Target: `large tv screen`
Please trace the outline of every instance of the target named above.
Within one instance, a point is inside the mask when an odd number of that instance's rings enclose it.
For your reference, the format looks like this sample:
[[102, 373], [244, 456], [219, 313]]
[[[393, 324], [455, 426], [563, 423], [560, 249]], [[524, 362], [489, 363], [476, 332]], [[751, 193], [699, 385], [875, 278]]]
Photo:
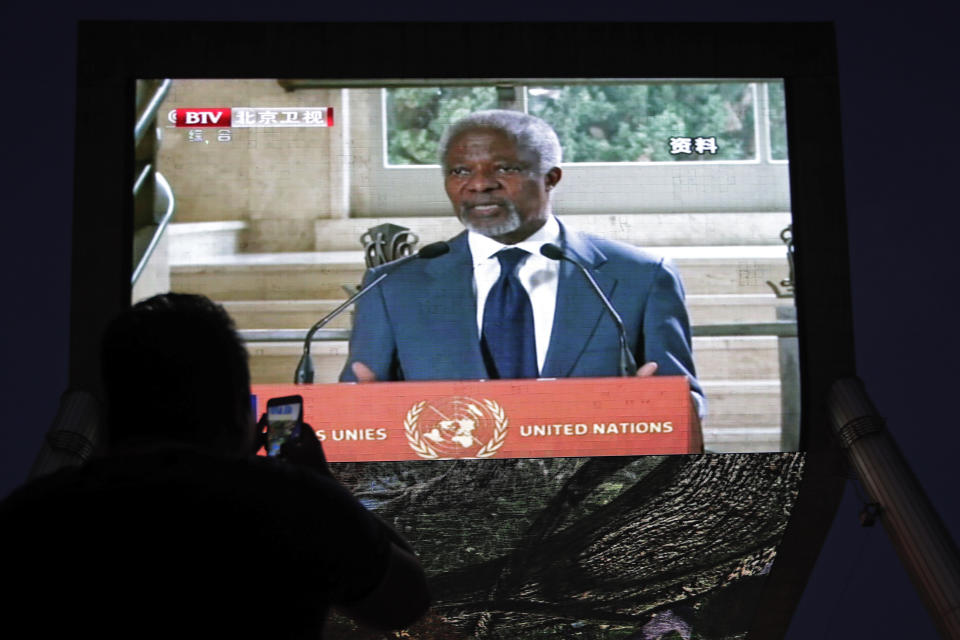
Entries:
[[[81, 30], [79, 151], [99, 158], [79, 165], [75, 280], [87, 303], [74, 309], [72, 375], [96, 388], [89, 344], [112, 310], [162, 290], [204, 293], [225, 306], [247, 342], [254, 385], [292, 383], [307, 328], [354, 292], [371, 262], [371, 238], [396, 238], [394, 257], [464, 231], [448, 196], [438, 145], [446, 128], [460, 118], [486, 108], [524, 112], [542, 119], [556, 132], [564, 155], [550, 205], [563, 230], [640, 248], [677, 274], [692, 354], [689, 378], [699, 393], [704, 455], [640, 456], [629, 440], [600, 456], [555, 455], [338, 463], [333, 470], [345, 484], [414, 543], [430, 576], [436, 606], [411, 637], [561, 638], [760, 637], [784, 627], [837, 499], [836, 457], [818, 402], [830, 381], [852, 370], [844, 235], [831, 31], [828, 27], [776, 25], [500, 25], [519, 36], [524, 55], [474, 57], [460, 65], [433, 56], [416, 41], [471, 43], [478, 25], [91, 25]], [[317, 383], [336, 383], [348, 369], [349, 343], [356, 316], [347, 313], [323, 331], [312, 345]], [[119, 62], [104, 81], [97, 38], [107, 32], [139, 41], [163, 33], [167, 44]], [[534, 54], [556, 38], [581, 45], [548, 62]], [[330, 453], [347, 444], [345, 429], [323, 434]], [[329, 637], [354, 637], [350, 622], [334, 618]]]
[[[307, 328], [343, 301], [364, 275], [367, 250], [377, 246], [398, 253], [455, 237], [464, 230], [445, 193], [437, 146], [443, 133], [456, 119], [487, 109], [511, 109], [542, 118], [556, 131], [563, 151], [562, 178], [551, 196], [553, 212], [566, 229], [633, 245], [673, 264], [685, 295], [685, 322], [692, 330], [693, 371], [706, 397], [702, 428], [708, 452], [797, 451], [800, 439], [797, 329], [790, 260], [791, 214], [783, 79], [647, 80], [535, 79], [488, 82], [399, 80], [382, 87], [319, 80], [174, 79], [138, 81], [141, 103], [162, 87], [156, 123], [140, 147], [154, 150], [137, 164], [145, 185], [154, 180], [160, 189], [141, 186], [146, 204], [159, 198], [161, 204], [135, 228], [137, 273], [132, 300], [169, 289], [201, 293], [223, 303], [248, 341], [254, 383], [293, 382]], [[352, 316], [344, 313], [313, 347], [317, 383], [335, 383], [346, 365]], [[602, 313], [600, 300], [579, 299], [575, 317]], [[174, 213], [156, 248], [147, 255], [145, 247], [157, 234], [159, 216]], [[426, 287], [409, 295], [409, 306], [436, 305]], [[614, 307], [633, 294], [625, 281], [614, 294]], [[533, 298], [536, 304], [555, 304], [555, 298]]]

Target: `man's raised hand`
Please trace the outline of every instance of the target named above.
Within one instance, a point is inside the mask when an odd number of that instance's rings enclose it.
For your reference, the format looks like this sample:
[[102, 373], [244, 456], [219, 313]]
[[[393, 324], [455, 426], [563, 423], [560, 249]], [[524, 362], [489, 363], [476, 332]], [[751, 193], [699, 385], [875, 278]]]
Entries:
[[351, 364], [351, 368], [358, 382], [362, 383], [378, 381], [374, 373], [368, 366], [361, 362], [358, 361]]
[[279, 454], [280, 458], [294, 463], [309, 467], [322, 474], [333, 477], [328, 465], [321, 443], [314, 430], [308, 423], [302, 422], [295, 438], [290, 438], [281, 446]]
[[658, 367], [657, 363], [652, 361], [646, 363], [637, 370], [636, 377], [649, 377], [654, 375]]

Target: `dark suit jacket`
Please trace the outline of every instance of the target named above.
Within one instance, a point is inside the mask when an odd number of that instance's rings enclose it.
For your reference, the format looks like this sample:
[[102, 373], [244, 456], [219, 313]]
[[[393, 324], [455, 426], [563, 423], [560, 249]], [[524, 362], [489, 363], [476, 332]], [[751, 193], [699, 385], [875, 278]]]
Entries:
[[[339, 380], [355, 381], [350, 365], [358, 360], [371, 368], [379, 380], [448, 380], [488, 378], [478, 339], [472, 260], [465, 231], [450, 241], [450, 253], [430, 260], [415, 260], [398, 268], [358, 303], [350, 343], [350, 355]], [[702, 390], [697, 380], [692, 357], [689, 323], [681, 280], [669, 263], [633, 246], [569, 230], [561, 224], [563, 248], [588, 268], [621, 316], [638, 365], [652, 360], [658, 364], [657, 375], [686, 375], [703, 413]], [[598, 377], [619, 375], [619, 342], [617, 329], [581, 272], [565, 260], [560, 268], [554, 324], [541, 377]], [[366, 273], [365, 284], [378, 275], [383, 266]]]

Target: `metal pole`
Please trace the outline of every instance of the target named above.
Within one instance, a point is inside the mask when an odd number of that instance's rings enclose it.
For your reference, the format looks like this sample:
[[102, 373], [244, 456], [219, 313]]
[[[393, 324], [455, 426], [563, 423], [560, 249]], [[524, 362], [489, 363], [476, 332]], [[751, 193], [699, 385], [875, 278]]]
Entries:
[[52, 473], [64, 467], [82, 465], [93, 454], [101, 432], [99, 403], [92, 395], [84, 391], [74, 391], [68, 390], [62, 394], [58, 411], [28, 476], [28, 481]]
[[871, 500], [879, 506], [879, 517], [909, 575], [925, 604], [939, 632], [944, 638], [960, 639], [960, 558], [956, 545], [869, 399], [860, 378], [841, 379], [833, 385], [828, 398], [828, 407], [834, 429]]

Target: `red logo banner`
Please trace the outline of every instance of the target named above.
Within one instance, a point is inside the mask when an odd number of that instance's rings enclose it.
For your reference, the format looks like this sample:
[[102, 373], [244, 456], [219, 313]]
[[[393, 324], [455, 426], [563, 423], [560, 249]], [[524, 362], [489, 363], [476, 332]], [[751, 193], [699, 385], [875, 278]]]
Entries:
[[682, 454], [702, 452], [702, 440], [686, 377], [664, 377], [644, 378], [588, 378], [540, 380], [353, 383], [316, 385], [253, 385], [257, 411], [262, 413], [269, 398], [298, 394], [304, 399], [304, 420], [315, 429], [330, 462], [470, 458], [518, 458]]
[[176, 127], [214, 127], [229, 128], [231, 125], [232, 117], [231, 108], [179, 108], [174, 110], [169, 114], [169, 118]]

